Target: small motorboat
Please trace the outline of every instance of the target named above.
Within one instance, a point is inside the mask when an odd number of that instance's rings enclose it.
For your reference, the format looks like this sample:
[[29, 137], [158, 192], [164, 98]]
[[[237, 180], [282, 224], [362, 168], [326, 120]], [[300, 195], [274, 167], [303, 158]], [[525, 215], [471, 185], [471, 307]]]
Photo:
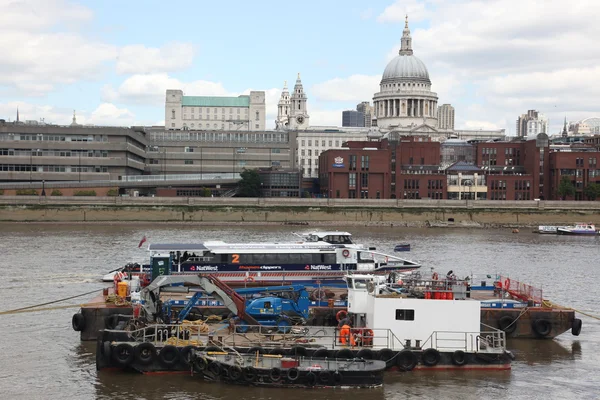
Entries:
[[378, 360], [323, 358], [300, 357], [294, 358], [277, 355], [270, 355], [255, 353], [219, 352], [198, 352], [191, 355], [190, 359], [194, 372], [200, 374], [205, 380], [224, 382], [230, 384], [279, 387], [344, 387], [367, 388], [378, 387], [382, 385], [386, 362]]
[[406, 251], [410, 251], [411, 245], [408, 243], [400, 243], [395, 246], [394, 251], [397, 252]]
[[561, 227], [557, 228], [557, 234], [562, 235], [594, 235], [599, 234], [594, 224], [584, 223], [579, 223], [574, 226], [568, 227]]

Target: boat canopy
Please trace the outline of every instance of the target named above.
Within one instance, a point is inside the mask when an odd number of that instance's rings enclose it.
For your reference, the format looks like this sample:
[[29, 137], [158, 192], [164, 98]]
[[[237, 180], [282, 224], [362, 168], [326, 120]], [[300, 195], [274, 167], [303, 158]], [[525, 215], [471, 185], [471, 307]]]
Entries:
[[181, 243], [169, 244], [153, 243], [148, 246], [148, 250], [153, 251], [203, 251], [210, 250], [202, 243], [197, 243], [193, 244]]

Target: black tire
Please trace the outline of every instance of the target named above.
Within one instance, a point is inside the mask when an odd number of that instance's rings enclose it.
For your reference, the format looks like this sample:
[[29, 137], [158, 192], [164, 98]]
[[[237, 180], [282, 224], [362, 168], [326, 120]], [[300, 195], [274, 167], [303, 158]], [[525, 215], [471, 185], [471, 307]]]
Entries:
[[332, 377], [330, 372], [328, 371], [321, 371], [318, 376], [320, 384], [329, 385], [331, 381]]
[[111, 330], [115, 329], [117, 326], [119, 322], [119, 318], [118, 314], [111, 314], [105, 318], [105, 325], [106, 329]]
[[552, 326], [551, 322], [545, 319], [535, 319], [532, 324], [532, 328], [537, 337], [542, 338], [547, 336], [551, 333], [552, 327]]
[[134, 350], [134, 355], [135, 361], [141, 365], [147, 365], [151, 364], [154, 360], [156, 356], [156, 348], [152, 343], [148, 342], [144, 342], [137, 345]]
[[77, 313], [73, 315], [72, 320], [72, 326], [74, 330], [80, 332], [84, 330], [86, 325], [85, 317], [81, 313]]
[[206, 370], [208, 365], [208, 364], [207, 360], [203, 357], [199, 357], [195, 359], [194, 358], [193, 365], [194, 371], [200, 373]]
[[390, 349], [386, 348], [381, 350], [377, 353], [377, 359], [386, 362], [386, 367], [389, 368], [394, 365], [395, 362], [394, 357], [394, 352]]
[[243, 373], [241, 368], [239, 366], [235, 365], [234, 365], [229, 368], [229, 376], [233, 381], [237, 381], [241, 378]]
[[255, 381], [256, 380], [258, 376], [257, 371], [255, 368], [251, 367], [245, 367], [242, 372], [243, 377], [245, 381], [250, 383]]
[[272, 382], [276, 382], [280, 381], [282, 377], [282, 373], [280, 369], [278, 368], [272, 368], [269, 373], [269, 377]]
[[399, 352], [396, 358], [396, 364], [398, 368], [402, 371], [411, 371], [417, 365], [418, 361], [416, 354], [409, 350], [406, 349]]
[[505, 315], [498, 320], [498, 328], [508, 334], [515, 332], [516, 328], [517, 328], [517, 324], [516, 320], [512, 317], [507, 315]]
[[106, 341], [102, 343], [101, 352], [105, 359], [109, 360], [111, 359], [112, 347], [110, 342], [108, 341]]
[[315, 385], [317, 382], [317, 375], [312, 372], [308, 372], [305, 377], [305, 384], [310, 387], [315, 386]]
[[367, 360], [371, 360], [375, 359], [375, 353], [370, 349], [360, 349], [356, 355], [357, 358], [361, 358]]
[[320, 348], [320, 349], [315, 350], [311, 357], [316, 358], [328, 358], [329, 354], [329, 353], [328, 349], [324, 348]]
[[354, 358], [354, 354], [352, 351], [352, 350], [345, 348], [346, 349], [341, 349], [336, 352], [335, 354], [335, 358], [342, 359], [350, 359]]
[[300, 377], [300, 373], [298, 369], [296, 368], [290, 368], [287, 372], [286, 376], [289, 381], [294, 382]]
[[440, 352], [434, 348], [430, 348], [423, 351], [421, 357], [423, 364], [430, 367], [434, 366], [438, 364], [440, 360]]
[[215, 361], [211, 361], [208, 365], [207, 367], [207, 371], [211, 373], [216, 377], [218, 377], [221, 373], [221, 364]]
[[452, 363], [457, 366], [461, 366], [466, 365], [467, 361], [466, 353], [461, 350], [457, 350], [452, 353], [451, 358]]
[[183, 347], [180, 351], [180, 355], [179, 356], [183, 363], [188, 366], [192, 365], [193, 354], [196, 350], [195, 346], [188, 345], [190, 346], [188, 346]]
[[301, 346], [295, 346], [291, 347], [289, 354], [293, 356], [302, 357], [306, 357], [308, 354], [307, 350], [305, 347]]
[[343, 376], [339, 371], [335, 371], [332, 376], [334, 384], [338, 385], [342, 383], [343, 381]]
[[158, 356], [159, 360], [163, 365], [167, 367], [171, 367], [175, 365], [179, 360], [179, 352], [176, 346], [170, 345], [165, 345], [160, 351]]
[[257, 351], [260, 354], [264, 354], [265, 352], [265, 351], [262, 347], [256, 346], [248, 349], [247, 353], [252, 354], [256, 354]]
[[577, 336], [581, 333], [582, 325], [582, 320], [577, 318], [576, 318], [572, 320], [572, 325], [571, 329], [572, 335]]
[[128, 366], [133, 362], [134, 358], [134, 349], [132, 345], [128, 343], [121, 343], [116, 345], [112, 352], [112, 358], [116, 364], [122, 367]]
[[286, 350], [282, 348], [275, 348], [269, 351], [270, 356], [271, 355], [280, 355], [282, 356], [286, 354]]

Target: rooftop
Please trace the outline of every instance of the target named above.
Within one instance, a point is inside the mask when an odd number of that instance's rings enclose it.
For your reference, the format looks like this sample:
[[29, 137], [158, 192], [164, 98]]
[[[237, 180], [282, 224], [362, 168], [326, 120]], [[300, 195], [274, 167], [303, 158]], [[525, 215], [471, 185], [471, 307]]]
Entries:
[[245, 95], [241, 95], [237, 97], [228, 97], [206, 96], [183, 96], [182, 101], [182, 106], [207, 107], [249, 107], [250, 100], [249, 96]]

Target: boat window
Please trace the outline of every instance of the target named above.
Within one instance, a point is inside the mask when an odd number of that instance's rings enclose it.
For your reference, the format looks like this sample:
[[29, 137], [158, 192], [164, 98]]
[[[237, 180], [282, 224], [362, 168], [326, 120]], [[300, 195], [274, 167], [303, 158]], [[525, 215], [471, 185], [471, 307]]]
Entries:
[[414, 310], [408, 309], [396, 309], [396, 320], [407, 320], [414, 321]]
[[263, 308], [272, 308], [271, 302], [269, 301], [265, 301], [264, 304]]
[[358, 256], [359, 262], [372, 262], [374, 259], [374, 257], [372, 253], [368, 252], [358, 252]]
[[264, 263], [267, 264], [276, 264], [277, 262], [277, 254], [272, 254], [266, 253], [268, 254], [264, 254], [265, 259]]
[[357, 289], [365, 289], [367, 286], [367, 281], [365, 280], [354, 280], [354, 288]]
[[323, 254], [324, 258], [324, 263], [329, 264], [336, 264], [336, 255], [334, 254]]
[[301, 264], [308, 264], [312, 263], [312, 255], [309, 253], [301, 253], [303, 254], [298, 254], [300, 262], [299, 260], [300, 265]]

